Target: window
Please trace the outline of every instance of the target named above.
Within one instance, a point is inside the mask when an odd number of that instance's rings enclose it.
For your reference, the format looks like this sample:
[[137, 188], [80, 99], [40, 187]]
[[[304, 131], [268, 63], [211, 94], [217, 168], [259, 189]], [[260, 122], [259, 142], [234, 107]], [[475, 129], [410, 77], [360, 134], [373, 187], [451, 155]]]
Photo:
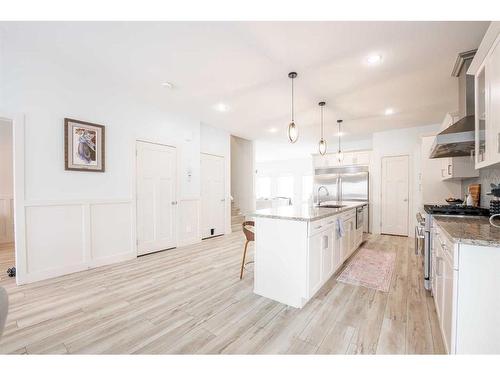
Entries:
[[271, 178], [269, 177], [258, 177], [256, 181], [256, 196], [258, 199], [263, 198], [270, 198], [271, 196]]
[[294, 196], [294, 180], [293, 176], [281, 176], [277, 178], [276, 195], [277, 196], [282, 197], [286, 197], [292, 199]]
[[302, 201], [307, 203], [312, 195], [313, 189], [313, 176], [309, 175], [302, 177]]

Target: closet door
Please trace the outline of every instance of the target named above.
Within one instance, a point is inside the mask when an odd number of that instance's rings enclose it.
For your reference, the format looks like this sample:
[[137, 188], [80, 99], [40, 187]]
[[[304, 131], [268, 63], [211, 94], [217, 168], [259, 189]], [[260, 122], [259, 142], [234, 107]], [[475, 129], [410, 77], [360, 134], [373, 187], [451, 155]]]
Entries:
[[224, 157], [201, 153], [201, 230], [202, 238], [206, 238], [223, 234], [225, 233], [225, 213], [226, 209], [225, 190], [225, 161]]
[[137, 235], [138, 255], [145, 254], [174, 247], [176, 246], [176, 228], [175, 223], [177, 202], [176, 197], [176, 148], [168, 146], [144, 142], [137, 142]]

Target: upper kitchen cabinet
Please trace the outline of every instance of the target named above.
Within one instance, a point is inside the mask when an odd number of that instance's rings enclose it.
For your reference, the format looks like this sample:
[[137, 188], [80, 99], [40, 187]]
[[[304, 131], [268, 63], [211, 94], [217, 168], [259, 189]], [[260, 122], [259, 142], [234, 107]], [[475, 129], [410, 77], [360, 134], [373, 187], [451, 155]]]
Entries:
[[480, 46], [467, 72], [469, 74], [474, 75], [475, 81], [475, 163], [476, 168], [481, 168], [495, 164], [500, 163], [500, 22], [492, 22], [482, 41]]
[[474, 159], [470, 157], [454, 157], [450, 158], [442, 158], [442, 163], [441, 174], [442, 180], [447, 180], [468, 178], [479, 177], [479, 170], [476, 170], [474, 164]]
[[[474, 157], [472, 152], [470, 156], [447, 157], [441, 158], [441, 178], [443, 181], [457, 179], [470, 178], [479, 177], [479, 171], [475, 169]], [[443, 121], [442, 128], [447, 129], [453, 124], [458, 122], [459, 118], [458, 114], [448, 113]]]
[[344, 152], [343, 159], [340, 163], [337, 157], [337, 153], [325, 154], [326, 155], [314, 154], [313, 157], [313, 168], [321, 168], [334, 167], [356, 165], [369, 165], [370, 163], [371, 151], [367, 150], [363, 150], [361, 151], [354, 151]]

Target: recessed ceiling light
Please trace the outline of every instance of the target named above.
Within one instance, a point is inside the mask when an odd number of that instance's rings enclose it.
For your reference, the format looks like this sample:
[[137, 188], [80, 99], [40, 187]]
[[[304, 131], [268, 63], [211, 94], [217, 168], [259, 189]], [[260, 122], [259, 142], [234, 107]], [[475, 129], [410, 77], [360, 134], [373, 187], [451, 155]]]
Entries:
[[369, 56], [368, 55], [367, 60], [368, 64], [373, 65], [380, 63], [382, 59], [382, 56], [378, 54], [374, 54]]
[[390, 115], [394, 114], [394, 109], [392, 108], [387, 108], [384, 113], [386, 114], [384, 115]]
[[164, 87], [171, 89], [175, 86], [170, 82], [163, 82], [161, 85]]
[[271, 128], [270, 128], [267, 130], [271, 133], [275, 133], [279, 130], [277, 128], [273, 127]]
[[219, 111], [220, 112], [225, 112], [229, 110], [229, 106], [227, 104], [223, 103], [219, 103], [214, 106], [215, 110]]

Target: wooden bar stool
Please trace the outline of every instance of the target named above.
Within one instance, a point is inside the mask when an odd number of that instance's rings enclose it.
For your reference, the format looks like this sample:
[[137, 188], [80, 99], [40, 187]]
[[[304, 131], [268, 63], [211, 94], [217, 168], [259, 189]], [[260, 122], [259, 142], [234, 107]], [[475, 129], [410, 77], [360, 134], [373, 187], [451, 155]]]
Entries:
[[246, 255], [249, 242], [254, 241], [255, 235], [253, 230], [255, 225], [254, 221], [246, 221], [242, 223], [242, 228], [244, 233], [246, 237], [246, 241], [244, 249], [243, 257], [241, 267], [240, 276], [240, 280], [242, 279], [244, 267], [247, 264], [253, 263], [253, 261], [246, 263], [245, 262]]

